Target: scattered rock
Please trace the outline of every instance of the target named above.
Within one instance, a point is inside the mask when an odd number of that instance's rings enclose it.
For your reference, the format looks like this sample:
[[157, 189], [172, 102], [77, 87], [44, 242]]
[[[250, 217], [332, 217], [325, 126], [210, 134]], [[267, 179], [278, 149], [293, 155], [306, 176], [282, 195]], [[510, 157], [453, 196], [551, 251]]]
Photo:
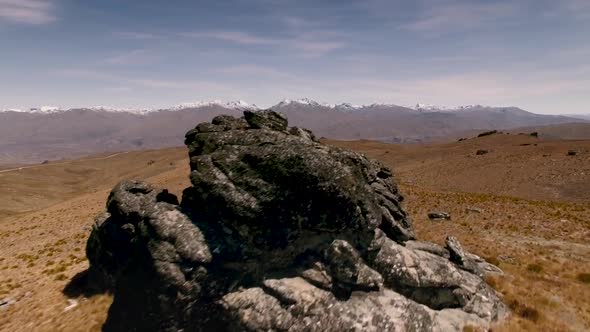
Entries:
[[501, 262], [502, 262], [510, 264], [515, 264], [516, 262], [515, 258], [509, 255], [500, 255], [496, 258]]
[[476, 213], [480, 214], [483, 213], [483, 210], [479, 208], [475, 207], [468, 207], [464, 210], [468, 213]]
[[77, 300], [73, 299], [68, 299], [68, 307], [67, 305], [64, 309], [64, 312], [70, 311], [71, 310], [78, 306], [78, 304]]
[[489, 153], [489, 151], [484, 149], [480, 149], [476, 151], [476, 155], [484, 155]]
[[451, 217], [449, 213], [441, 211], [435, 211], [428, 213], [428, 215], [429, 219], [434, 220], [451, 220]]
[[499, 133], [498, 132], [497, 130], [493, 130], [489, 131], [483, 132], [477, 135], [479, 136], [476, 137], [482, 137], [489, 136], [495, 134]]
[[4, 310], [8, 308], [10, 306], [16, 303], [16, 300], [12, 298], [8, 297], [1, 300], [0, 301], [0, 310]]
[[[304, 129], [290, 128], [282, 115], [270, 111], [246, 112], [243, 118], [219, 117], [188, 132], [185, 141], [189, 149], [192, 186], [184, 191], [181, 204], [168, 192], [138, 181], [125, 181], [115, 187], [108, 198], [106, 212], [98, 217], [87, 244], [91, 281], [108, 285], [115, 296], [103, 331], [270, 331], [462, 331], [465, 326], [476, 326], [486, 329], [494, 322], [506, 318], [508, 311], [498, 294], [482, 280], [484, 260], [464, 251], [456, 239], [447, 241], [447, 248], [416, 240], [411, 220], [401, 206], [403, 200], [390, 170], [360, 154], [318, 143], [312, 133]], [[451, 219], [447, 213], [441, 213], [443, 219]]]

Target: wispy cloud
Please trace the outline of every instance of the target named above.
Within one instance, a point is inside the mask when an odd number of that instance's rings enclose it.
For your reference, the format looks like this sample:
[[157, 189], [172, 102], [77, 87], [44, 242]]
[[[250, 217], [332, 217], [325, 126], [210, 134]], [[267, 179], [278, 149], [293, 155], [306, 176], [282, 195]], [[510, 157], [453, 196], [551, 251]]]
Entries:
[[572, 15], [576, 18], [581, 19], [590, 19], [590, 1], [586, 0], [563, 0], [555, 3], [560, 4]]
[[154, 53], [148, 50], [140, 49], [136, 50], [133, 50], [114, 55], [105, 59], [104, 62], [105, 64], [114, 65], [144, 65], [152, 62], [158, 58]]
[[116, 37], [126, 39], [147, 40], [151, 39], [155, 39], [159, 37], [157, 34], [153, 33], [145, 32], [123, 31], [118, 31], [111, 33]]
[[180, 33], [182, 36], [196, 38], [204, 38], [215, 39], [237, 44], [241, 45], [256, 46], [270, 46], [287, 48], [293, 50], [306, 57], [315, 57], [324, 55], [338, 49], [344, 48], [346, 43], [334, 40], [321, 39], [311, 34], [303, 34], [292, 37], [278, 38], [258, 35], [237, 31], [201, 31], [195, 32]]
[[253, 64], [243, 64], [241, 65], [229, 66], [218, 69], [217, 72], [224, 74], [231, 75], [248, 76], [252, 76], [259, 77], [257, 76], [273, 77], [288, 78], [292, 75], [282, 71], [266, 66], [257, 65]]
[[[226, 85], [210, 81], [198, 80], [181, 80], [147, 77], [130, 77], [106, 72], [96, 69], [84, 69], [71, 68], [67, 69], [60, 69], [52, 71], [51, 73], [58, 76], [82, 79], [92, 81], [104, 81], [117, 83], [119, 87], [122, 85], [127, 89], [132, 89], [132, 86], [151, 89], [168, 89], [192, 91], [220, 91], [229, 90]], [[236, 93], [235, 89], [230, 91]]]
[[55, 6], [53, 2], [49, 0], [0, 0], [0, 21], [4, 20], [15, 23], [29, 24], [38, 25], [50, 23], [57, 19], [54, 14]]
[[421, 33], [432, 34], [441, 34], [448, 31], [470, 29], [498, 23], [507, 18], [512, 17], [517, 13], [520, 6], [518, 2], [473, 2], [450, 0], [438, 1], [437, 4], [427, 6], [423, 12], [413, 21], [406, 24], [402, 25], [402, 29]]
[[195, 32], [181, 33], [182, 36], [198, 38], [206, 38], [217, 39], [235, 43], [245, 45], [277, 45], [281, 43], [280, 39], [258, 36], [255, 35], [237, 31], [205, 31], [203, 32]]

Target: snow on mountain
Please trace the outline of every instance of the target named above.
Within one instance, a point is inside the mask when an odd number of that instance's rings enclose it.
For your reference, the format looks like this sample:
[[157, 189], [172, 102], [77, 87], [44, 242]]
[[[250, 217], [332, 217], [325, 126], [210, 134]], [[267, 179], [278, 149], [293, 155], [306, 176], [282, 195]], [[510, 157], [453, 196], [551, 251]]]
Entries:
[[302, 98], [300, 99], [285, 99], [283, 100], [273, 107], [283, 107], [291, 105], [302, 105], [309, 106], [328, 107], [332, 107], [333, 105], [323, 103], [319, 103], [313, 100], [306, 98]]
[[172, 110], [180, 110], [185, 109], [206, 107], [217, 106], [230, 109], [241, 110], [256, 110], [260, 109], [254, 104], [249, 104], [242, 100], [237, 101], [225, 102], [218, 100], [212, 101], [203, 101], [187, 103], [183, 103], [173, 107]]
[[[357, 105], [349, 103], [334, 104], [322, 103], [306, 98], [302, 98], [298, 99], [285, 99], [271, 108], [278, 109], [289, 106], [303, 106], [306, 108], [312, 109], [315, 107], [322, 107], [347, 112], [361, 110], [367, 110], [373, 108], [399, 108], [400, 106], [394, 104], [376, 103], [368, 105]], [[425, 104], [419, 103], [414, 105], [405, 107], [405, 108], [418, 111], [437, 112], [449, 112], [462, 111], [484, 107], [480, 105], [471, 105], [452, 107], [441, 106], [430, 104]]]
[[28, 111], [25, 112], [34, 113], [48, 114], [61, 112], [66, 111], [58, 107], [52, 106], [41, 106], [43, 107], [33, 108], [32, 108]]
[[468, 105], [452, 107], [442, 106], [438, 105], [428, 104], [416, 103], [418, 104], [411, 106], [407, 107], [418, 111], [442, 112], [450, 112], [459, 111], [472, 110], [470, 109], [485, 107], [481, 105]]
[[[325, 109], [334, 110], [344, 112], [367, 111], [378, 108], [404, 108], [408, 110], [413, 110], [421, 112], [455, 112], [472, 110], [487, 109], [494, 109], [491, 107], [487, 107], [479, 105], [471, 105], [452, 107], [418, 103], [411, 106], [403, 107], [393, 104], [382, 104], [376, 103], [369, 105], [357, 105], [349, 103], [331, 104], [318, 102], [307, 98], [302, 98], [298, 99], [285, 99], [270, 108], [274, 109], [289, 108], [294, 108], [313, 111]], [[39, 114], [50, 114], [75, 110], [89, 110], [103, 112], [124, 112], [143, 115], [153, 112], [162, 111], [173, 111], [189, 109], [197, 109], [205, 107], [219, 107], [238, 111], [249, 110], [255, 111], [262, 109], [254, 104], [250, 104], [242, 100], [226, 102], [218, 100], [211, 101], [202, 101], [179, 104], [170, 108], [150, 109], [118, 108], [106, 106], [84, 107], [77, 107], [69, 109], [64, 109], [52, 106], [44, 106], [27, 110], [13, 109], [8, 109], [0, 110], [0, 112], [23, 112]]]
[[19, 113], [26, 112], [20, 109], [0, 109], [0, 113], [5, 112], [17, 112]]
[[93, 106], [95, 107], [81, 108], [77, 108], [80, 109], [86, 109], [94, 111], [103, 112], [127, 113], [140, 114], [145, 114], [156, 111], [153, 109], [146, 109], [124, 108], [119, 108], [104, 106]]
[[336, 105], [332, 108], [343, 111], [354, 111], [366, 107], [362, 105], [356, 105], [349, 103], [343, 103], [341, 104]]
[[283, 107], [292, 106], [302, 106], [317, 107], [321, 107], [343, 111], [352, 111], [360, 109], [366, 107], [361, 105], [354, 105], [350, 103], [333, 104], [323, 103], [318, 102], [307, 98], [302, 98], [298, 99], [285, 99], [280, 102], [276, 105], [270, 108], [279, 109]]

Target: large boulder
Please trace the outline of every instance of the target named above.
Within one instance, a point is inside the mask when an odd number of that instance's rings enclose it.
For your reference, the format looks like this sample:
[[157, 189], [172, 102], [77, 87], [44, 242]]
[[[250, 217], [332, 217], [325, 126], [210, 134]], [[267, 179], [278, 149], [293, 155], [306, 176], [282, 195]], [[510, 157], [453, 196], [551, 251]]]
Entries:
[[321, 144], [306, 129], [290, 128], [285, 117], [272, 111], [245, 112], [243, 119], [221, 116], [188, 132], [186, 138], [190, 158], [192, 187], [185, 189], [180, 207], [172, 194], [139, 182], [124, 182], [116, 186], [108, 200], [106, 214], [99, 217], [88, 242], [87, 253], [95, 279], [111, 286], [116, 296], [104, 330], [225, 331], [459, 331], [468, 325], [485, 327], [506, 316], [507, 310], [497, 293], [481, 278], [492, 267], [478, 257], [465, 252], [456, 239], [449, 238], [446, 248], [425, 242], [416, 241], [411, 221], [401, 205], [403, 198], [395, 184], [392, 172], [381, 164], [357, 153]]

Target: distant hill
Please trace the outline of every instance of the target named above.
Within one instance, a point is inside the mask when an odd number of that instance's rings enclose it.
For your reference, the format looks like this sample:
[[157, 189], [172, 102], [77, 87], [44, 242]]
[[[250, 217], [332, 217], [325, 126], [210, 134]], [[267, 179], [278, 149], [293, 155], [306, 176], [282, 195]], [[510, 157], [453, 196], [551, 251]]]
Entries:
[[585, 120], [589, 120], [590, 122], [590, 114], [563, 114], [566, 116], [570, 117]]
[[[0, 164], [38, 163], [47, 160], [77, 157], [97, 153], [178, 146], [182, 144], [184, 138], [182, 134], [201, 122], [210, 121], [215, 115], [226, 114], [240, 116], [245, 109], [256, 110], [256, 106], [241, 102], [212, 102], [185, 104], [168, 109], [150, 111], [140, 110], [119, 110], [104, 108], [80, 108], [65, 110], [53, 107], [43, 107], [24, 112], [17, 110], [0, 111]], [[285, 100], [270, 108], [286, 114], [291, 124], [311, 129], [320, 137], [345, 140], [370, 139], [388, 142], [427, 142], [469, 131], [479, 131], [493, 129], [508, 129], [580, 122], [586, 121], [571, 117], [535, 114], [513, 107], [464, 106], [452, 109], [421, 105], [412, 107], [384, 104], [376, 104], [361, 106], [347, 104], [329, 105], [306, 99], [295, 100]]]
[[310, 129], [319, 135], [329, 138], [350, 140], [361, 139], [370, 139], [391, 142], [426, 142], [471, 130], [508, 129], [531, 126], [538, 126], [578, 122], [584, 122], [584, 120], [562, 116], [534, 114], [515, 107], [487, 107], [478, 105], [461, 107], [450, 109], [430, 106], [426, 108], [419, 105], [413, 108], [391, 105], [376, 104], [365, 106], [353, 106], [348, 104], [336, 105], [319, 104], [305, 99], [298, 101], [286, 101], [271, 108], [284, 113], [289, 117], [290, 122]]

